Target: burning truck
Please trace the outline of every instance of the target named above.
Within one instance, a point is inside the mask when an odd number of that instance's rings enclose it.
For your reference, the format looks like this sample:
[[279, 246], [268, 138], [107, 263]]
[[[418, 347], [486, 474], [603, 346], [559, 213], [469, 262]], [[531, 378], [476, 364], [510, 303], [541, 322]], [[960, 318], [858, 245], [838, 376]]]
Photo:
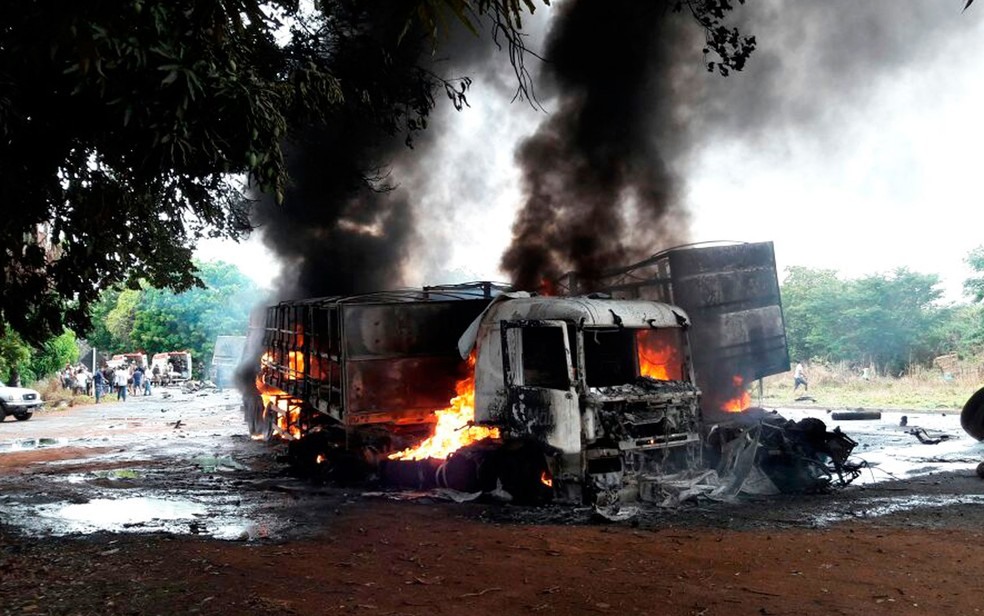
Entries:
[[[747, 439], [746, 431], [721, 420], [751, 406], [744, 383], [789, 367], [771, 244], [741, 244], [722, 247], [681, 248], [591, 283], [607, 293], [578, 295], [584, 281], [568, 275], [565, 296], [536, 296], [487, 282], [285, 302], [270, 307], [251, 326], [252, 346], [262, 348], [259, 369], [243, 402], [253, 437], [287, 439], [295, 464], [331, 469], [356, 462], [400, 482], [408, 472], [425, 486], [431, 476], [435, 484], [470, 492], [503, 489], [519, 501], [536, 502], [552, 499], [594, 503], [651, 495], [660, 479], [700, 467], [712, 425], [721, 425], [714, 438]], [[706, 331], [700, 332], [688, 311], [677, 304], [689, 303]], [[691, 334], [704, 347], [691, 347]]]

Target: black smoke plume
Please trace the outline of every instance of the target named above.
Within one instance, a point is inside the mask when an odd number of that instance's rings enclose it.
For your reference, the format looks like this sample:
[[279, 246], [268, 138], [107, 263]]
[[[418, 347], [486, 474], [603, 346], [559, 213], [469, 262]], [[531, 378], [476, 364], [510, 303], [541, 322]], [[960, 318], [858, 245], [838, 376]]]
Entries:
[[686, 151], [678, 109], [687, 93], [686, 70], [701, 69], [699, 53], [702, 32], [680, 14], [671, 12], [662, 2], [646, 3], [630, 0], [609, 2], [575, 1], [558, 6], [545, 44], [545, 78], [556, 93], [549, 103], [551, 115], [532, 136], [520, 145], [515, 158], [523, 171], [525, 200], [514, 226], [514, 241], [502, 258], [502, 267], [520, 288], [537, 288], [572, 268], [589, 278], [607, 267], [630, 263], [667, 245], [685, 241], [687, 215], [678, 205], [677, 159]]
[[403, 269], [414, 234], [414, 217], [407, 192], [390, 175], [390, 166], [426, 122], [426, 118], [434, 104], [435, 78], [419, 68], [421, 58], [429, 47], [426, 37], [415, 31], [401, 34], [407, 15], [388, 3], [367, 3], [337, 0], [322, 3], [325, 19], [312, 22], [318, 30], [316, 36], [298, 38], [305, 46], [322, 45], [321, 56], [337, 80], [342, 92], [338, 107], [293, 129], [285, 146], [287, 169], [291, 180], [281, 204], [264, 195], [254, 208], [253, 219], [264, 241], [285, 265], [277, 291], [278, 299], [353, 294], [402, 285]]

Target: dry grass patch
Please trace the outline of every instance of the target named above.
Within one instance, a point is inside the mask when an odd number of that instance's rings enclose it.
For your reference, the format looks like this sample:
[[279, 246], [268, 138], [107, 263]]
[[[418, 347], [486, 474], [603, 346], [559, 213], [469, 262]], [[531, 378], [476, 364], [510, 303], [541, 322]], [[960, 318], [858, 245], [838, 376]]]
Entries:
[[[860, 372], [850, 369], [844, 364], [830, 365], [814, 364], [805, 367], [809, 381], [809, 392], [802, 389], [793, 392], [793, 372], [767, 377], [763, 382], [763, 396], [761, 402], [763, 406], [821, 406], [835, 408], [860, 408], [934, 410], [959, 410], [970, 396], [984, 384], [984, 380], [977, 369], [966, 369], [945, 374], [940, 370], [917, 367], [900, 376], [873, 375], [865, 380]], [[797, 397], [808, 396], [816, 400], [797, 402]], [[753, 397], [757, 398], [758, 390], [753, 386]]]

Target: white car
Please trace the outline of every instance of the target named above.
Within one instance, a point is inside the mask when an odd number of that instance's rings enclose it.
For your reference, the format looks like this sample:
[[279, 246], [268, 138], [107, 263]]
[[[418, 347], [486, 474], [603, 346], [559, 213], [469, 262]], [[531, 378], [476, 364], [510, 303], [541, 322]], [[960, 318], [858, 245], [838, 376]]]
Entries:
[[44, 405], [39, 393], [35, 390], [26, 388], [12, 387], [0, 382], [0, 422], [8, 415], [12, 415], [19, 421], [25, 421], [31, 418], [34, 411]]

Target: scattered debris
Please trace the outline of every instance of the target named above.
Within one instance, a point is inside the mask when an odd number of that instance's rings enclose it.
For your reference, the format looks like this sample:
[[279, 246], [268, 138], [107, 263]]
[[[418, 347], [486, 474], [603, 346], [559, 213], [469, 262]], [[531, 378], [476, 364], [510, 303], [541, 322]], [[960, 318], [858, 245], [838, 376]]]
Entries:
[[210, 472], [236, 470], [247, 470], [247, 467], [236, 461], [231, 457], [227, 455], [225, 456], [199, 456], [194, 459], [193, 463], [205, 472]]
[[903, 415], [900, 420], [900, 421], [899, 425], [902, 427], [906, 427], [908, 423], [908, 417], [905, 415]]
[[831, 414], [832, 419], [837, 421], [854, 420], [876, 420], [881, 419], [882, 414], [881, 411], [858, 409], [859, 410], [840, 411], [836, 411]]
[[926, 444], [934, 445], [953, 437], [948, 434], [940, 432], [935, 432], [931, 437], [928, 431], [923, 428], [916, 427], [906, 431], [906, 433], [915, 436], [921, 443]]
[[858, 477], [865, 462], [852, 462], [848, 459], [858, 443], [837, 429], [829, 431], [821, 419], [807, 418], [797, 422], [785, 419], [776, 412], [768, 413], [762, 409], [749, 409], [733, 421], [715, 425], [708, 436], [708, 444], [717, 447], [721, 457], [716, 468], [723, 484], [711, 494], [720, 499], [730, 495], [822, 492], [836, 486], [845, 486]]
[[217, 386], [210, 381], [205, 381], [189, 380], [181, 384], [181, 392], [187, 394], [205, 391], [216, 390]]

